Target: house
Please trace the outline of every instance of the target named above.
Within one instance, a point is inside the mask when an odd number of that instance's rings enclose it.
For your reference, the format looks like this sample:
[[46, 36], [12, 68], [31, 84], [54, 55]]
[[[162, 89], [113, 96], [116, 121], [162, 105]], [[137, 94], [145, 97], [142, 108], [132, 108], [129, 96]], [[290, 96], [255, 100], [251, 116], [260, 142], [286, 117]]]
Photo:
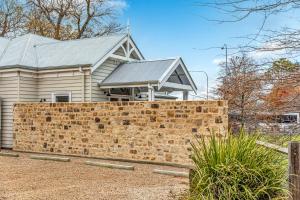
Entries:
[[129, 34], [119, 34], [94, 38], [65, 41], [60, 41], [31, 34], [29, 34], [10, 40], [0, 37], [0, 99], [2, 100], [1, 113], [1, 148], [11, 148], [13, 143], [13, 105], [17, 102], [87, 102], [110, 101], [168, 100], [177, 98], [169, 95], [172, 91], [182, 91], [184, 99], [187, 99], [189, 91], [196, 91], [196, 86], [191, 77], [182, 59], [178, 58], [155, 60], [145, 60], [142, 54]]

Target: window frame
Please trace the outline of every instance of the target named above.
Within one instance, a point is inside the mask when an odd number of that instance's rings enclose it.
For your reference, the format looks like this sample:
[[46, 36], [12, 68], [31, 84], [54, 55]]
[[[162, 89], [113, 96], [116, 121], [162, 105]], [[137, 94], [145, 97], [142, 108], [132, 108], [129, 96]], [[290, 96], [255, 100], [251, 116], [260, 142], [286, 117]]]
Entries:
[[68, 104], [69, 103], [73, 102], [72, 101], [72, 92], [55, 92], [51, 93], [51, 99], [52, 103], [59, 103], [61, 102], [56, 102], [56, 97], [61, 96], [68, 96], [69, 100]]

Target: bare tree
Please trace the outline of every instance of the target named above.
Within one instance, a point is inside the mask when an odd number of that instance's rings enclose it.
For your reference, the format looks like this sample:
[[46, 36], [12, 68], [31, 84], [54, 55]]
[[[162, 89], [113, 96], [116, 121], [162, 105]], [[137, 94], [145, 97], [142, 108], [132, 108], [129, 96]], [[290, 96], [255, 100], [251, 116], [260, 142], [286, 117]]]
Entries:
[[111, 0], [28, 0], [29, 11], [28, 16], [27, 31], [61, 40], [64, 40], [77, 38], [90, 37], [108, 34], [120, 31], [123, 28], [114, 20], [118, 9], [111, 3]]
[[207, 19], [210, 20], [220, 22], [237, 22], [242, 21], [253, 15], [261, 15], [262, 17], [260, 28], [258, 32], [254, 34], [245, 36], [243, 36], [251, 41], [255, 41], [266, 44], [262, 46], [249, 45], [249, 43], [242, 46], [245, 52], [246, 50], [251, 51], [255, 50], [264, 51], [273, 51], [284, 50], [289, 53], [298, 53], [300, 49], [300, 29], [296, 29], [289, 27], [280, 27], [276, 30], [271, 30], [265, 29], [265, 24], [268, 19], [272, 16], [294, 10], [297, 11], [300, 9], [300, 0], [259, 0], [261, 1], [253, 0], [217, 0], [213, 1], [200, 1], [197, 5], [211, 8], [216, 10], [225, 15], [222, 19]]
[[[120, 31], [122, 28], [119, 24], [113, 21], [109, 20], [114, 17], [116, 13], [116, 8], [110, 5], [109, 0], [85, 0], [85, 3], [77, 2], [73, 8], [71, 15], [74, 22], [75, 22], [76, 38], [86, 37], [97, 36], [105, 35]], [[106, 20], [109, 23], [105, 23]]]
[[245, 55], [230, 58], [227, 68], [224, 64], [221, 64], [222, 70], [221, 70], [219, 79], [220, 83], [217, 89], [217, 94], [223, 99], [228, 100], [229, 112], [234, 115], [237, 115], [242, 126], [244, 126], [246, 120], [248, 116], [250, 116], [254, 113], [259, 109], [259, 100], [261, 99], [262, 93], [263, 82], [261, 78], [261, 74], [259, 74], [258, 67], [251, 58], [249, 58]]
[[13, 37], [21, 33], [24, 23], [24, 14], [22, 5], [16, 0], [1, 0], [0, 3], [0, 36], [3, 37]]
[[[252, 16], [262, 16], [261, 21], [258, 21], [259, 25], [259, 29], [256, 33], [243, 36], [238, 36], [245, 39], [245, 44], [240, 44], [237, 50], [237, 54], [239, 51], [246, 52], [272, 52], [272, 56], [262, 60], [256, 61], [260, 66], [258, 69], [262, 86], [261, 89], [261, 96], [258, 100], [259, 104], [257, 111], [253, 115], [253, 117], [264, 121], [266, 117], [272, 120], [266, 119], [272, 122], [276, 121], [277, 116], [282, 117], [285, 113], [292, 112], [300, 113], [300, 88], [299, 84], [300, 80], [300, 74], [299, 65], [286, 59], [298, 58], [300, 50], [300, 28], [280, 27], [269, 30], [265, 26], [266, 23], [272, 16], [291, 11], [298, 11], [300, 8], [300, 0], [221, 0], [207, 1], [199, 1], [198, 6], [207, 7], [217, 10], [223, 18], [207, 19], [221, 23], [236, 22], [242, 21]], [[285, 59], [274, 60], [274, 56], [278, 58], [279, 55]]]

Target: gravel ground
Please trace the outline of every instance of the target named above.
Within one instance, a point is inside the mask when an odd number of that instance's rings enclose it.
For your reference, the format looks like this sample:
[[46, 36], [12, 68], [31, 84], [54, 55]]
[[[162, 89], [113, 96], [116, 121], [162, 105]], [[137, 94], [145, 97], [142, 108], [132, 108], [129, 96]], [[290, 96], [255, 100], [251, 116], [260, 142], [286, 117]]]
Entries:
[[[151, 173], [153, 169], [163, 169], [181, 171], [187, 171], [183, 169], [161, 166], [129, 163], [135, 166], [135, 171], [130, 171], [124, 170], [103, 168], [84, 165], [84, 161], [93, 159], [77, 158], [71, 158], [71, 162], [67, 163], [57, 162], [51, 161], [33, 160], [29, 158], [29, 154], [20, 154], [20, 158], [0, 157], [0, 200], [44, 200], [61, 199], [65, 200], [72, 199], [97, 200], [95, 199], [108, 200], [126, 199], [133, 200], [139, 200], [143, 199], [148, 200], [173, 199], [177, 199], [179, 195], [188, 189], [188, 179], [155, 174]], [[120, 164], [120, 162], [106, 161], [97, 160], [99, 161]]]

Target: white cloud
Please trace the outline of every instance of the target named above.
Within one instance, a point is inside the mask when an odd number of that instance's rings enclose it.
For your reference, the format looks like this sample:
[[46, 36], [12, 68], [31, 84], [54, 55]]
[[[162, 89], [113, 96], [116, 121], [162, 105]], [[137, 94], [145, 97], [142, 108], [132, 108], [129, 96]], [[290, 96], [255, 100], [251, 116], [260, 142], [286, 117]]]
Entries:
[[109, 6], [114, 7], [118, 9], [121, 9], [122, 10], [127, 8], [128, 6], [127, 2], [124, 0], [111, 0], [107, 2]]
[[225, 58], [217, 58], [213, 59], [212, 63], [216, 65], [218, 65], [224, 62], [225, 62]]
[[[268, 42], [263, 44], [258, 48], [259, 49], [249, 53], [249, 56], [257, 60], [258, 59], [269, 59], [281, 57], [279, 56], [285, 53], [285, 51], [284, 50], [280, 48], [280, 44], [273, 42]], [[276, 50], [276, 49], [280, 49], [281, 50]]]

